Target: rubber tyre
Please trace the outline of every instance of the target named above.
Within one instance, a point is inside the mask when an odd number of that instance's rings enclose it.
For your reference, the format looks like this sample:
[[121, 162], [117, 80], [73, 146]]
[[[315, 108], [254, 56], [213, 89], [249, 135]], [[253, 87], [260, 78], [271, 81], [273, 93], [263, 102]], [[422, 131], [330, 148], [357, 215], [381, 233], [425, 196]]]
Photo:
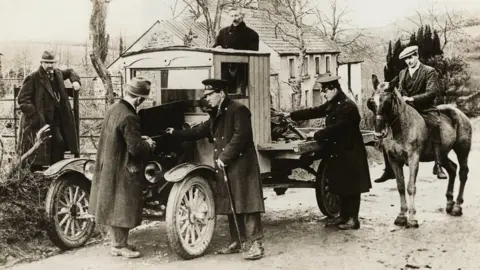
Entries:
[[[208, 181], [204, 176], [198, 175], [188, 175], [183, 181], [175, 183], [170, 192], [167, 204], [166, 213], [166, 226], [169, 246], [177, 255], [183, 259], [188, 260], [202, 256], [209, 246], [211, 242], [216, 225], [215, 200], [212, 189]], [[196, 243], [191, 244], [182, 237], [181, 227], [184, 226], [187, 234], [190, 228], [196, 228], [189, 223], [193, 214], [189, 211], [187, 212], [182, 209], [188, 209], [184, 206], [183, 199], [188, 198], [187, 193], [192, 189], [199, 190], [205, 197], [204, 203], [200, 203], [196, 209], [202, 208], [201, 213], [205, 213], [204, 226], [199, 235], [196, 231], [192, 232], [194, 236], [198, 235]], [[180, 215], [187, 213], [187, 218], [180, 218]], [[183, 220], [184, 224], [180, 224]]]
[[338, 217], [340, 213], [341, 208], [341, 204], [340, 197], [337, 195], [329, 192], [329, 181], [326, 175], [326, 163], [322, 160], [317, 173], [315, 192], [316, 192], [316, 197], [317, 203], [322, 213], [323, 214], [328, 217]]
[[[62, 226], [61, 221], [57, 216], [60, 210], [59, 208], [61, 204], [60, 199], [66, 190], [73, 190], [74, 192], [78, 189], [78, 194], [82, 194], [85, 199], [80, 201], [88, 203], [90, 192], [90, 183], [88, 179], [82, 179], [83, 176], [72, 175], [63, 175], [52, 182], [47, 193], [45, 205], [47, 222], [47, 235], [54, 245], [63, 250], [67, 250], [83, 246], [92, 236], [95, 227], [95, 223], [93, 219], [88, 219], [82, 220], [78, 235], [71, 237], [65, 234], [61, 227]], [[68, 225], [68, 220], [72, 220], [71, 218], [67, 218], [67, 227]], [[79, 196], [80, 199], [83, 196]], [[83, 209], [87, 211], [89, 209]]]

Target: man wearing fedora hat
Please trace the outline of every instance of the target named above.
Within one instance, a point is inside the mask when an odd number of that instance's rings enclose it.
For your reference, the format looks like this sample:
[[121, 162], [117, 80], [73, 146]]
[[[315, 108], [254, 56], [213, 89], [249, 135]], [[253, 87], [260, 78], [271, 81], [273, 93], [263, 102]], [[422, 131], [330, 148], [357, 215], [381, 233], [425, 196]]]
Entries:
[[110, 227], [111, 247], [111, 255], [116, 256], [123, 256], [129, 258], [138, 258], [140, 254], [135, 247], [128, 244], [129, 230], [141, 224], [143, 202], [142, 187], [140, 183], [143, 173], [143, 165], [153, 153], [155, 142], [150, 138], [141, 135], [140, 122], [136, 109], [149, 95], [151, 83], [142, 77], [135, 77], [126, 87], [126, 94], [124, 98], [108, 108], [103, 121], [97, 153], [94, 176], [91, 189], [89, 212], [95, 216], [96, 223]]
[[[314, 138], [320, 145], [322, 149], [319, 153], [322, 157], [325, 163], [322, 162], [326, 168], [326, 176], [329, 180], [329, 191], [339, 196], [341, 201], [341, 208], [339, 217], [328, 222], [326, 226], [337, 226], [342, 230], [356, 229], [360, 229], [360, 223], [358, 218], [359, 214], [361, 198], [361, 193], [368, 192], [371, 187], [371, 182], [366, 151], [362, 135], [360, 129], [360, 115], [356, 104], [343, 92], [339, 83], [340, 76], [327, 76], [321, 77], [316, 81], [321, 83], [322, 88], [321, 92], [325, 95], [326, 103], [316, 107], [299, 110], [288, 113], [284, 113], [285, 117], [290, 117], [294, 120], [306, 120], [325, 117], [325, 128], [315, 131]], [[320, 167], [316, 172], [321, 172]]]
[[34, 144], [35, 134], [46, 124], [50, 125], [51, 135], [52, 137], [38, 149], [32, 157], [32, 169], [39, 169], [44, 166], [52, 164], [64, 158], [64, 152], [69, 149], [71, 153], [78, 153], [79, 149], [76, 126], [72, 111], [64, 84], [64, 80], [69, 79], [72, 83], [74, 90], [78, 91], [80, 88], [80, 78], [76, 72], [71, 69], [61, 70], [54, 67], [56, 62], [55, 55], [49, 51], [45, 51], [41, 56], [39, 69], [26, 77], [18, 95], [18, 103], [22, 114], [20, 122], [20, 140], [19, 149], [22, 154], [29, 150]]
[[[442, 168], [441, 140], [440, 129], [440, 114], [435, 105], [435, 99], [440, 89], [438, 83], [438, 77], [435, 69], [420, 62], [418, 52], [418, 46], [408, 46], [399, 54], [399, 59], [405, 61], [407, 68], [403, 69], [398, 76], [398, 83], [399, 91], [402, 95], [404, 100], [418, 111], [424, 119], [430, 132], [434, 147], [435, 161], [433, 172], [440, 179], [448, 178]], [[393, 172], [387, 159], [384, 152], [385, 166], [384, 174], [379, 178], [374, 181], [380, 183], [395, 178]]]
[[[207, 79], [202, 82], [205, 86], [203, 97], [211, 108], [210, 118], [205, 122], [191, 129], [185, 130], [175, 130], [169, 127], [166, 132], [182, 139], [191, 141], [209, 137], [214, 146], [214, 150], [216, 201], [216, 214], [227, 215], [229, 224], [231, 240], [230, 244], [216, 253], [221, 254], [230, 254], [244, 251], [243, 258], [249, 260], [259, 259], [265, 254], [262, 242], [263, 234], [261, 215], [264, 211], [263, 195], [258, 158], [254, 144], [251, 120], [251, 114], [248, 108], [242, 104], [228, 98], [226, 91], [228, 81], [215, 79]], [[231, 210], [229, 192], [224, 180], [224, 169], [227, 176], [231, 191], [232, 199], [237, 217], [240, 235], [237, 233], [234, 216]], [[247, 240], [251, 245], [248, 251], [241, 243]]]

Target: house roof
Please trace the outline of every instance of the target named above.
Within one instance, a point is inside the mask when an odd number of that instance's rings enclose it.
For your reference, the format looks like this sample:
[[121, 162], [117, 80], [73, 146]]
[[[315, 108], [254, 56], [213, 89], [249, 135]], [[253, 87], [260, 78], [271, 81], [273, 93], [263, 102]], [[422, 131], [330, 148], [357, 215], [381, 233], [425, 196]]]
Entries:
[[[295, 28], [283, 16], [272, 14], [267, 11], [255, 9], [245, 9], [245, 23], [259, 34], [260, 40], [280, 55], [294, 55], [298, 54], [297, 40], [289, 33], [295, 33]], [[194, 22], [166, 20], [157, 21], [128, 48], [124, 53], [130, 53], [132, 48], [136, 44], [146, 37], [149, 32], [155, 32], [159, 29], [171, 33], [182, 41], [191, 29], [194, 38], [192, 40], [192, 46], [197, 47], [205, 47], [207, 36], [207, 28], [205, 23], [200, 21]], [[312, 27], [305, 26], [304, 39], [306, 46], [306, 54], [325, 53], [340, 53], [341, 51], [338, 45], [321, 34]], [[228, 14], [224, 13], [221, 20], [221, 27], [225, 27], [230, 25], [232, 20]], [[339, 55], [343, 62], [359, 62], [358, 59], [343, 55]], [[161, 43], [150, 45], [147, 47], [157, 46], [161, 47], [174, 45]], [[117, 62], [121, 56], [111, 63], [107, 68], [110, 68], [113, 64]]]
[[364, 62], [364, 57], [356, 53], [342, 51], [339, 56], [337, 60], [338, 63], [340, 64], [344, 64], [351, 63], [351, 64], [355, 63], [359, 63]]

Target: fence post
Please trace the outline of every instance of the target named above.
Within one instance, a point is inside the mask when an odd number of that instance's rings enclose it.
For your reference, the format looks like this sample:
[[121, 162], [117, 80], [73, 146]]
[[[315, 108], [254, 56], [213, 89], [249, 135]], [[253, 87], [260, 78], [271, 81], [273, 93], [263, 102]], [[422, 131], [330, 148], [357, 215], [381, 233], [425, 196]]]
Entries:
[[[74, 117], [76, 126], [77, 134], [77, 143], [80, 148], [80, 126], [79, 107], [79, 91], [75, 91], [73, 88], [73, 103]], [[74, 155], [75, 159], [76, 158], [80, 157], [80, 151], [76, 153]]]
[[20, 88], [21, 87], [17, 87], [14, 83], [13, 90], [13, 96], [14, 94], [13, 101], [14, 105], [13, 106], [13, 122], [14, 120], [13, 126], [14, 134], [15, 148], [15, 152], [17, 149], [18, 144], [17, 125], [17, 110], [20, 108], [17, 108], [17, 99]]

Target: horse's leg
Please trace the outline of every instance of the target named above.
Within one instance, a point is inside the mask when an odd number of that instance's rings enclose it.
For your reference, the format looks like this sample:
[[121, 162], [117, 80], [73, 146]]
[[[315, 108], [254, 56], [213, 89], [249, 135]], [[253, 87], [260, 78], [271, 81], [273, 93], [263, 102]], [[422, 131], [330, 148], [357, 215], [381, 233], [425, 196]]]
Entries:
[[448, 174], [448, 185], [446, 195], [447, 202], [446, 207], [446, 211], [449, 215], [452, 212], [454, 205], [453, 195], [456, 176], [457, 166], [454, 162], [447, 157], [446, 156], [443, 160], [443, 164]]
[[393, 160], [390, 157], [389, 161], [397, 182], [397, 189], [399, 193], [400, 197], [400, 212], [396, 219], [395, 218], [394, 224], [398, 226], [405, 226], [407, 222], [406, 211], [407, 213], [408, 207], [405, 192], [405, 184], [403, 172], [403, 164], [402, 164], [397, 161]]
[[460, 182], [459, 191], [457, 197], [456, 202], [451, 213], [451, 215], [456, 216], [460, 216], [463, 214], [462, 211], [462, 205], [464, 201], [463, 194], [464, 196], [464, 191], [468, 176], [469, 169], [468, 164], [468, 156], [470, 148], [471, 147], [465, 147], [465, 149], [459, 149], [459, 151], [455, 150], [459, 163], [460, 168], [459, 171], [459, 178]]
[[407, 188], [408, 196], [409, 200], [408, 219], [406, 226], [408, 228], [418, 228], [419, 226], [416, 217], [415, 197], [416, 193], [416, 179], [418, 174], [419, 164], [419, 153], [415, 153], [409, 156], [408, 164], [409, 168], [409, 179]]

